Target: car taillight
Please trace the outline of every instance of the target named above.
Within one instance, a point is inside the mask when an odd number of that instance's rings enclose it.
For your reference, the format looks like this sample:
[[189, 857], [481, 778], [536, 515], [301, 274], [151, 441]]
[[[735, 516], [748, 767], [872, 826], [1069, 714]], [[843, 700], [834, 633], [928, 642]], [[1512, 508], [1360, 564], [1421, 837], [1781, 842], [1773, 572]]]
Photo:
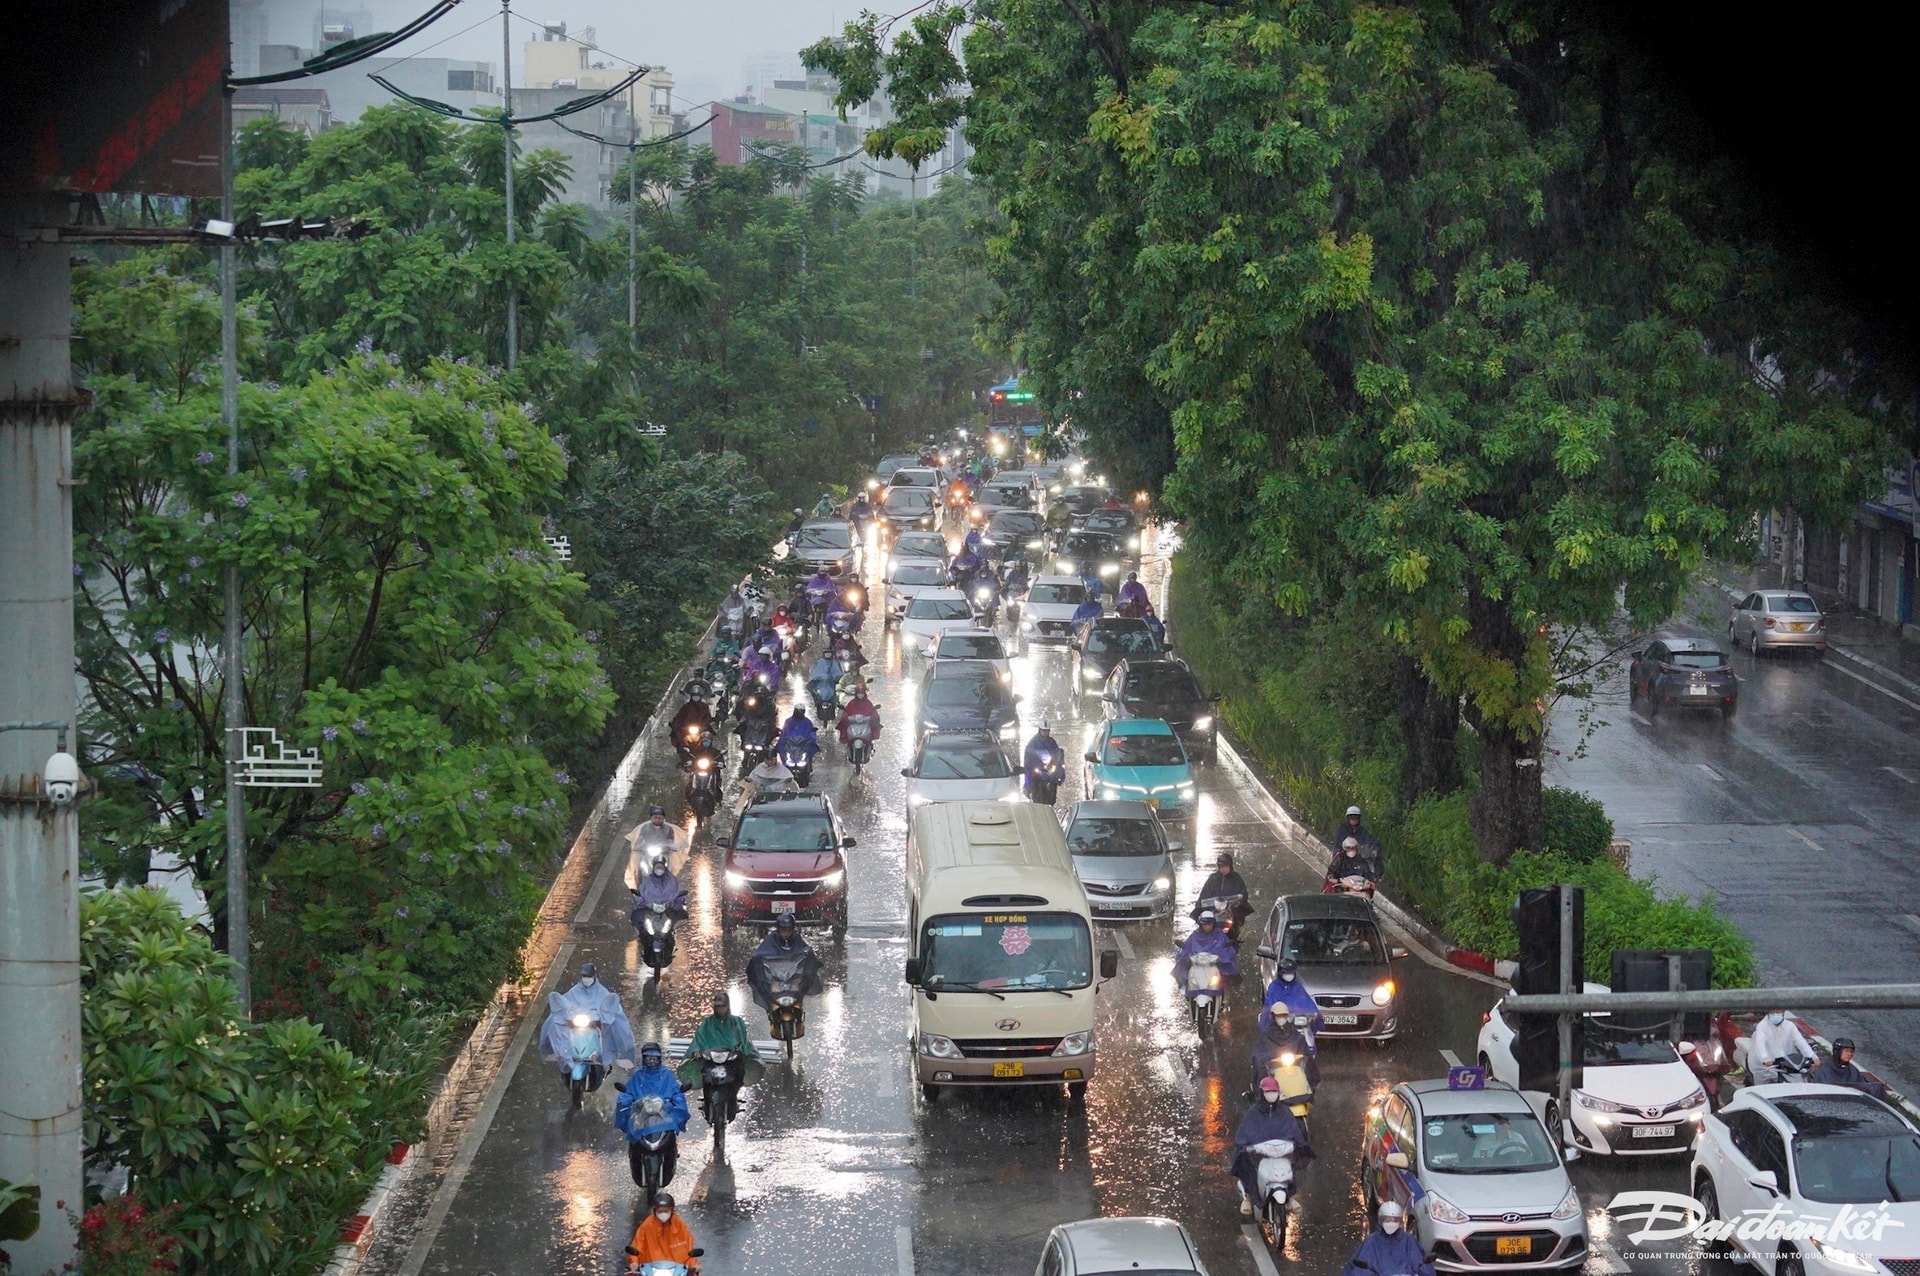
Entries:
[[1777, 621], [1773, 616], [1768, 616], [1764, 618], [1764, 627], [1771, 628], [1776, 627]]

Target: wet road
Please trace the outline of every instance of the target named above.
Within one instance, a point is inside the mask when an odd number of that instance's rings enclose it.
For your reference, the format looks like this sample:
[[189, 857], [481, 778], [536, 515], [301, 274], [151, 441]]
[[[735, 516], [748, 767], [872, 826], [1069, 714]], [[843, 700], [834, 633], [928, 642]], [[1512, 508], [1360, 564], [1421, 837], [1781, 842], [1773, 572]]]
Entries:
[[[1655, 720], [1628, 706], [1624, 667], [1598, 689], [1601, 724], [1588, 743], [1586, 757], [1557, 759], [1548, 778], [1590, 793], [1605, 803], [1619, 837], [1632, 841], [1635, 873], [1656, 875], [1667, 892], [1714, 897], [1755, 944], [1761, 984], [1781, 986], [1908, 981], [1920, 960], [1920, 712], [1866, 686], [1836, 658], [1819, 663], [1797, 653], [1759, 657], [1737, 648], [1731, 658], [1741, 684], [1738, 714], [1724, 724], [1717, 713], [1662, 712]], [[1823, 1033], [1857, 1038], [1862, 1062], [1913, 1095], [1920, 1073], [1913, 1046], [1920, 1029], [1920, 1011], [1820, 1011], [1805, 1014]], [[1725, 594], [1703, 591], [1686, 609], [1700, 623], [1670, 625], [1659, 632], [1725, 639]], [[1569, 752], [1578, 732], [1570, 711], [1557, 718], [1550, 743]]]
[[[1248, 978], [1213, 1041], [1197, 1041], [1171, 978], [1172, 951], [1187, 922], [1101, 927], [1102, 942], [1120, 950], [1120, 975], [1099, 991], [1099, 1067], [1083, 1105], [1050, 1091], [955, 1092], [928, 1106], [912, 1083], [904, 983], [903, 780], [918, 659], [906, 660], [875, 618], [863, 633], [887, 727], [868, 775], [852, 777], [836, 744], [824, 755], [814, 788], [832, 795], [857, 846], [849, 852], [852, 927], [843, 947], [815, 940], [827, 963], [827, 992], [808, 1006], [808, 1029], [793, 1066], [772, 1068], [729, 1135], [729, 1164], [716, 1166], [698, 1113], [685, 1136], [674, 1190], [706, 1256], [707, 1273], [1031, 1273], [1048, 1230], [1060, 1222], [1102, 1215], [1157, 1214], [1185, 1222], [1215, 1275], [1274, 1271], [1275, 1258], [1239, 1217], [1227, 1167], [1260, 992]], [[620, 1136], [611, 1126], [612, 1086], [572, 1114], [556, 1072], [525, 1048], [506, 1065], [497, 1112], [446, 1209], [418, 1238], [411, 1259], [371, 1263], [376, 1273], [606, 1273], [619, 1270], [621, 1250], [640, 1215]], [[1356, 1173], [1359, 1136], [1367, 1105], [1398, 1080], [1445, 1073], [1444, 1050], [1471, 1060], [1481, 1015], [1496, 991], [1418, 951], [1400, 964], [1404, 1031], [1390, 1047], [1328, 1043], [1313, 1124], [1318, 1161], [1302, 1173], [1299, 1209], [1280, 1268], [1336, 1273], [1364, 1231]], [[752, 939], [723, 940], [718, 916], [719, 868], [710, 827], [701, 828], [685, 876], [694, 909], [667, 980], [645, 981], [617, 881], [582, 912], [567, 970], [591, 959], [622, 994], [639, 1040], [689, 1034], [715, 986], [726, 986], [762, 1036], [741, 976]], [[1181, 838], [1181, 918], [1218, 851], [1232, 849], [1262, 911], [1280, 893], [1319, 888], [1293, 837], [1238, 767], [1203, 768], [1197, 814]], [[1047, 715], [1073, 757], [1093, 731], [1096, 709], [1074, 696], [1065, 654], [1047, 651], [1014, 661], [1023, 724]], [[1624, 1186], [1683, 1188], [1682, 1167], [1622, 1170], [1576, 1166], [1593, 1218], [1597, 1252], [1586, 1272], [1683, 1272], [1689, 1264], [1635, 1260], [1632, 1268], [1604, 1257], [1605, 1201]], [[624, 800], [630, 826], [651, 799], [681, 810], [670, 751], [653, 751]], [[1058, 810], [1079, 796], [1076, 768]]]

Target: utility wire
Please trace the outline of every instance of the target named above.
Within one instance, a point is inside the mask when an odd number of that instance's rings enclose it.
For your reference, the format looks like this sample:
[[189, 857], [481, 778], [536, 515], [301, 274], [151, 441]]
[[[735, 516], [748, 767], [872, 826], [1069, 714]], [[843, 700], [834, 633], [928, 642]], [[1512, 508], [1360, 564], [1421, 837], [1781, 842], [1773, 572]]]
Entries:
[[460, 0], [438, 0], [427, 12], [393, 32], [373, 34], [341, 44], [307, 61], [300, 67], [290, 71], [244, 77], [230, 77], [227, 82], [230, 87], [262, 85], [287, 82], [317, 75], [366, 60], [407, 39], [447, 14], [458, 4]]
[[636, 141], [620, 142], [571, 126], [558, 119], [553, 121], [560, 128], [583, 138], [611, 147], [623, 148], [630, 151], [668, 144], [705, 128], [713, 122], [714, 117], [710, 114], [707, 119], [689, 127], [645, 142]]

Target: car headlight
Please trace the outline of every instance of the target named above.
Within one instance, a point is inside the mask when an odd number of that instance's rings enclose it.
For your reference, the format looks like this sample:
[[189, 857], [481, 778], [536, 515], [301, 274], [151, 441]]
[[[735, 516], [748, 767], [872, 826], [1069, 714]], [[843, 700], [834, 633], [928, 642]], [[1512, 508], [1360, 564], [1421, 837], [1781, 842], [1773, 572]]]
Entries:
[[1182, 782], [1179, 786], [1179, 790], [1182, 795], [1191, 796], [1196, 792], [1196, 785], [1192, 782]]
[[1705, 1103], [1708, 1099], [1703, 1087], [1695, 1087], [1697, 1088], [1675, 1106], [1685, 1108], [1695, 1107]]
[[1099, 573], [1102, 576], [1110, 576], [1117, 575], [1119, 568], [1119, 563], [1107, 563], [1100, 566]]
[[930, 803], [932, 799], [925, 795], [917, 793], [909, 794], [907, 801], [910, 807], [916, 807]]
[[723, 882], [726, 887], [733, 890], [744, 890], [747, 884], [747, 880], [744, 874], [729, 869], [723, 875]]
[[1573, 1096], [1578, 1105], [1589, 1110], [1608, 1113], [1616, 1113], [1623, 1110], [1622, 1105], [1597, 1097], [1583, 1091], [1575, 1090]]
[[1129, 548], [1137, 550], [1140, 546], [1140, 538], [1137, 536], [1132, 536], [1128, 542]]
[[903, 648], [910, 649], [914, 648], [917, 644], [918, 640], [917, 635], [903, 630], [901, 638]]
[[1100, 797], [1106, 799], [1116, 799], [1122, 791], [1121, 786], [1110, 784], [1102, 783], [1097, 786]]
[[1577, 1217], [1581, 1212], [1581, 1204], [1576, 1190], [1570, 1186], [1561, 1201], [1552, 1212], [1551, 1217], [1556, 1220], [1565, 1220]]
[[1103, 680], [1104, 675], [1097, 669], [1083, 669], [1083, 677], [1085, 681], [1092, 683], [1097, 683]]
[[1091, 1051], [1093, 1044], [1093, 1032], [1090, 1030], [1068, 1034], [1063, 1038], [1053, 1052], [1054, 1057], [1083, 1055]]
[[1073, 574], [1075, 567], [1073, 560], [1062, 559], [1057, 561], [1056, 565], [1060, 574]]
[[1430, 1217], [1436, 1222], [1448, 1224], [1463, 1224], [1470, 1221], [1469, 1215], [1439, 1195], [1429, 1192], [1426, 1197]]
[[844, 883], [846, 876], [845, 870], [839, 869], [830, 872], [821, 879], [821, 886], [826, 889], [836, 889]]
[[1017, 803], [1024, 800], [1022, 793], [1017, 788], [1002, 794], [999, 800], [1009, 803]]
[[931, 1033], [921, 1032], [917, 1044], [919, 1054], [935, 1058], [961, 1058], [962, 1053], [950, 1038]]
[[1195, 719], [1192, 725], [1192, 729], [1197, 732], [1206, 732], [1212, 729], [1214, 721], [1211, 716], [1202, 716]]
[[1038, 624], [1036, 619], [1033, 615], [1029, 614], [1022, 618], [1021, 628], [1024, 630], [1034, 630]]
[[1043, 545], [1043, 541], [1038, 539], [1030, 540], [1026, 543], [1026, 548], [1031, 549], [1040, 549]]
[[1151, 890], [1158, 892], [1163, 892], [1171, 888], [1173, 879], [1163, 876], [1153, 880], [1151, 884]]
[[1391, 980], [1386, 980], [1380, 984], [1373, 990], [1371, 995], [1373, 1003], [1378, 1006], [1385, 1006], [1391, 1002], [1395, 993], [1395, 983]]
[[1807, 1241], [1817, 1254], [1832, 1265], [1849, 1270], [1865, 1272], [1876, 1272], [1882, 1270], [1875, 1260], [1836, 1247], [1830, 1242], [1809, 1236]]

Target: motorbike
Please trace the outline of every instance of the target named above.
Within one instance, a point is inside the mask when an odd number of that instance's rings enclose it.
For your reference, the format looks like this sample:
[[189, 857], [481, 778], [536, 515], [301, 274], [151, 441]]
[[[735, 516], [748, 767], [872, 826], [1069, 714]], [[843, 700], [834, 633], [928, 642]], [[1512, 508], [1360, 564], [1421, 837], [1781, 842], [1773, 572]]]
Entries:
[[1287, 1228], [1287, 1204], [1293, 1193], [1294, 1173], [1292, 1158], [1295, 1150], [1292, 1142], [1283, 1138], [1250, 1145], [1245, 1154], [1255, 1159], [1254, 1175], [1258, 1196], [1255, 1206], [1261, 1229], [1269, 1243], [1277, 1250], [1284, 1248]]
[[969, 590], [969, 596], [975, 611], [983, 627], [991, 629], [997, 625], [1000, 603], [999, 589], [989, 580], [976, 578]]
[[701, 1113], [712, 1126], [714, 1154], [717, 1159], [723, 1158], [727, 1125], [738, 1116], [740, 1080], [735, 1065], [740, 1059], [738, 1052], [726, 1050], [708, 1050], [699, 1055], [701, 1087]]
[[1281, 1015], [1274, 1018], [1276, 1037], [1263, 1039], [1260, 1071], [1271, 1074], [1279, 1082], [1282, 1098], [1305, 1131], [1312, 1106], [1318, 1071], [1314, 1057], [1310, 1018], [1302, 1014], [1285, 1017], [1283, 1030]]
[[709, 661], [706, 671], [706, 679], [708, 686], [708, 698], [716, 726], [724, 721], [731, 713], [733, 691], [738, 679], [738, 658], [721, 657]]
[[642, 961], [657, 979], [671, 964], [674, 956], [676, 923], [687, 919], [688, 913], [683, 903], [640, 903], [636, 894], [630, 917], [638, 935]]
[[1051, 806], [1055, 804], [1058, 790], [1064, 779], [1064, 763], [1057, 758], [1047, 760], [1027, 769], [1027, 795], [1031, 801]]
[[1240, 940], [1240, 928], [1244, 915], [1248, 910], [1245, 896], [1237, 893], [1227, 897], [1210, 897], [1201, 899], [1195, 909], [1196, 919], [1199, 911], [1211, 909], [1215, 914], [1224, 936], [1232, 944], [1238, 948]]
[[578, 1010], [568, 1021], [568, 1054], [562, 1062], [566, 1068], [572, 1108], [576, 1110], [582, 1107], [584, 1094], [590, 1090], [597, 1090], [607, 1070], [599, 1061], [602, 1045], [601, 1026], [593, 1014]]
[[874, 718], [863, 714], [846, 719], [844, 724], [847, 736], [849, 757], [856, 776], [870, 759], [874, 733]]
[[742, 721], [740, 733], [742, 752], [741, 774], [748, 774], [762, 761], [773, 746], [777, 733], [777, 727], [770, 721], [756, 718]]
[[711, 728], [693, 721], [687, 725], [675, 739], [675, 745], [681, 766], [685, 768], [689, 766], [700, 751], [705, 747]]
[[1374, 896], [1377, 885], [1375, 881], [1359, 874], [1354, 874], [1336, 878], [1330, 871], [1323, 880], [1322, 894], [1348, 894], [1371, 900]]
[[[662, 1260], [657, 1260], [646, 1263], [640, 1267], [622, 1270], [629, 1273], [637, 1273], [637, 1276], [689, 1276], [695, 1270], [683, 1264]], [[689, 1251], [689, 1257], [698, 1258], [704, 1256], [704, 1248], [696, 1247]], [[625, 1252], [630, 1257], [638, 1257], [638, 1251], [628, 1245]]]
[[1721, 1105], [1725, 1079], [1732, 1070], [1732, 1061], [1717, 1033], [1710, 1034], [1705, 1042], [1681, 1041], [1676, 1049], [1698, 1080], [1707, 1097], [1710, 1110], [1717, 1111]]
[[[646, 1207], [651, 1208], [657, 1195], [671, 1183], [677, 1156], [677, 1133], [670, 1125], [643, 1135], [632, 1143], [629, 1157], [630, 1171], [636, 1185], [644, 1190]], [[648, 1095], [637, 1104], [642, 1125], [651, 1125], [665, 1120], [666, 1102], [658, 1095]]]
[[822, 725], [832, 725], [840, 709], [838, 683], [837, 679], [831, 682], [810, 682], [807, 687], [818, 717]]
[[1192, 1022], [1199, 1036], [1203, 1039], [1209, 1036], [1214, 1024], [1222, 1012], [1225, 998], [1225, 981], [1218, 967], [1218, 955], [1200, 950], [1190, 955], [1186, 982], [1186, 993]]
[[810, 786], [814, 765], [814, 756], [798, 742], [783, 741], [779, 749], [779, 757], [782, 764], [793, 774], [796, 784], [803, 790]]
[[823, 624], [826, 618], [828, 605], [832, 600], [835, 590], [833, 586], [821, 587], [809, 585], [805, 588], [804, 595], [806, 610], [803, 614], [807, 616], [809, 624], [817, 626]]
[[687, 764], [685, 790], [688, 803], [698, 819], [710, 819], [720, 804], [722, 788], [722, 758], [717, 748], [711, 742], [704, 742], [694, 753]]
[[774, 1039], [783, 1042], [787, 1058], [793, 1058], [795, 1040], [805, 1035], [804, 1000], [808, 954], [802, 953], [791, 957], [765, 958], [764, 965], [767, 983], [766, 998], [770, 1033]]

